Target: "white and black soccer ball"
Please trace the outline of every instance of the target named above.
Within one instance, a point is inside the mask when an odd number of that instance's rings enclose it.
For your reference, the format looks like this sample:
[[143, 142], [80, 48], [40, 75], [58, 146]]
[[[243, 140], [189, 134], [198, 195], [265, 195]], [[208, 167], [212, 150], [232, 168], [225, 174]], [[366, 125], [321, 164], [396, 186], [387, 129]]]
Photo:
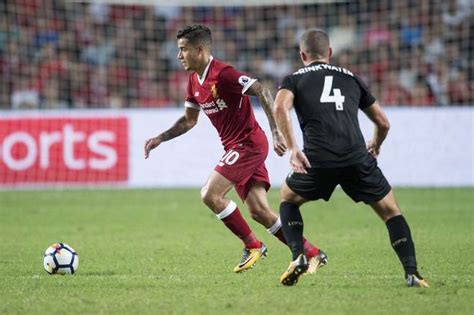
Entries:
[[50, 274], [73, 274], [77, 271], [79, 262], [79, 257], [77, 253], [73, 248], [68, 245], [64, 243], [56, 243], [48, 247], [45, 252], [43, 258], [43, 265], [46, 272]]

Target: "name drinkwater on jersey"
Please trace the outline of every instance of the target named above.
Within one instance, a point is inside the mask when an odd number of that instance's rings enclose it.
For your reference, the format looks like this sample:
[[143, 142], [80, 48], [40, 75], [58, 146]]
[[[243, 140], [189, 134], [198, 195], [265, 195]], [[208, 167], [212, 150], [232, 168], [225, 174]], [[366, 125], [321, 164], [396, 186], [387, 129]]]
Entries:
[[352, 72], [344, 68], [338, 67], [332, 65], [326, 64], [317, 64], [319, 65], [308, 66], [304, 68], [302, 68], [297, 71], [293, 73], [293, 75], [297, 75], [306, 73], [312, 71], [329, 70], [336, 71], [352, 76], [354, 76]]

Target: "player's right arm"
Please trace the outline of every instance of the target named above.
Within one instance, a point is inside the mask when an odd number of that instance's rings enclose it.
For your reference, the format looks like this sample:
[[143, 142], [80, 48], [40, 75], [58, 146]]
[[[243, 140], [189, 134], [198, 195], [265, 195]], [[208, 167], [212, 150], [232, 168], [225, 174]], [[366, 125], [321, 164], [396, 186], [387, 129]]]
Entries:
[[290, 111], [293, 107], [294, 95], [292, 91], [285, 89], [280, 89], [276, 96], [274, 106], [274, 114], [278, 128], [283, 135], [290, 151], [290, 163], [293, 170], [298, 173], [306, 174], [307, 172], [306, 168], [310, 168], [311, 166], [306, 156], [299, 148], [296, 141], [293, 130]]
[[150, 151], [159, 146], [163, 142], [170, 140], [179, 136], [185, 133], [191, 129], [196, 125], [198, 118], [199, 114], [199, 110], [191, 107], [185, 107], [185, 112], [183, 116], [178, 119], [172, 127], [153, 138], [151, 138], [145, 141], [144, 151], [146, 160], [149, 156]]
[[373, 138], [368, 142], [367, 147], [368, 151], [375, 157], [379, 156], [381, 146], [388, 133], [390, 126], [388, 119], [376, 100], [373, 104], [363, 109], [364, 112], [367, 116], [375, 125]]

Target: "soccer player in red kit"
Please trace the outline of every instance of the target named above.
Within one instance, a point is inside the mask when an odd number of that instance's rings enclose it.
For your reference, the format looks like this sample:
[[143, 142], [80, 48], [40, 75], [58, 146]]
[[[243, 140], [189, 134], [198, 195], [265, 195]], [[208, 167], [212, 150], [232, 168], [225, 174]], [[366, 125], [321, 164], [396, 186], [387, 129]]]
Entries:
[[[268, 174], [264, 162], [268, 154], [268, 144], [265, 134], [255, 119], [248, 95], [257, 95], [266, 114], [272, 131], [274, 151], [281, 156], [287, 149], [283, 138], [277, 128], [271, 109], [273, 102], [272, 94], [256, 80], [239, 72], [231, 66], [213, 58], [211, 54], [212, 37], [210, 29], [203, 25], [192, 25], [180, 30], [177, 35], [179, 52], [177, 56], [185, 70], [194, 71], [190, 74], [185, 105], [185, 113], [170, 129], [145, 142], [145, 159], [151, 151], [162, 143], [185, 133], [195, 126], [201, 109], [207, 115], [219, 133], [225, 152], [201, 191], [202, 200], [244, 244], [243, 258], [234, 269], [235, 272], [241, 272], [250, 268], [268, 252], [266, 246], [258, 240], [242, 216], [235, 202], [226, 198], [226, 194], [234, 187], [240, 197], [247, 207], [253, 219], [266, 227], [268, 232], [274, 235], [286, 244], [278, 215], [271, 209], [268, 203], [266, 193], [270, 186]], [[305, 254], [308, 258], [312, 272], [327, 263], [327, 256], [316, 247], [304, 240]]]

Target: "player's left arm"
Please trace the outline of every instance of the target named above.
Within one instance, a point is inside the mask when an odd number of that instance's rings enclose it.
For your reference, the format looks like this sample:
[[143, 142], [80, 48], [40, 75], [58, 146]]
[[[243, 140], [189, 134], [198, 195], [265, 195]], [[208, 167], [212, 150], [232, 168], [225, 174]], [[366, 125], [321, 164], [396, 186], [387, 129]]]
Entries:
[[378, 102], [376, 100], [373, 104], [367, 107], [363, 108], [364, 113], [366, 114], [369, 119], [373, 122], [375, 127], [374, 130], [373, 139], [368, 142], [367, 147], [368, 151], [375, 157], [379, 156], [381, 146], [388, 133], [390, 126], [389, 121]]
[[381, 146], [388, 133], [390, 126], [388, 119], [382, 109], [378, 102], [375, 98], [370, 92], [366, 84], [358, 76], [354, 76], [355, 79], [360, 88], [361, 95], [359, 102], [359, 107], [374, 124], [374, 131], [372, 139], [367, 144], [367, 151], [375, 157], [379, 155]]
[[257, 81], [255, 81], [247, 90], [244, 94], [250, 95], [257, 96], [263, 108], [268, 120], [272, 134], [273, 142], [273, 148], [276, 153], [280, 156], [284, 155], [287, 149], [286, 143], [284, 138], [280, 132], [277, 126], [273, 113], [272, 109], [272, 105], [274, 101], [273, 97], [269, 89]]

